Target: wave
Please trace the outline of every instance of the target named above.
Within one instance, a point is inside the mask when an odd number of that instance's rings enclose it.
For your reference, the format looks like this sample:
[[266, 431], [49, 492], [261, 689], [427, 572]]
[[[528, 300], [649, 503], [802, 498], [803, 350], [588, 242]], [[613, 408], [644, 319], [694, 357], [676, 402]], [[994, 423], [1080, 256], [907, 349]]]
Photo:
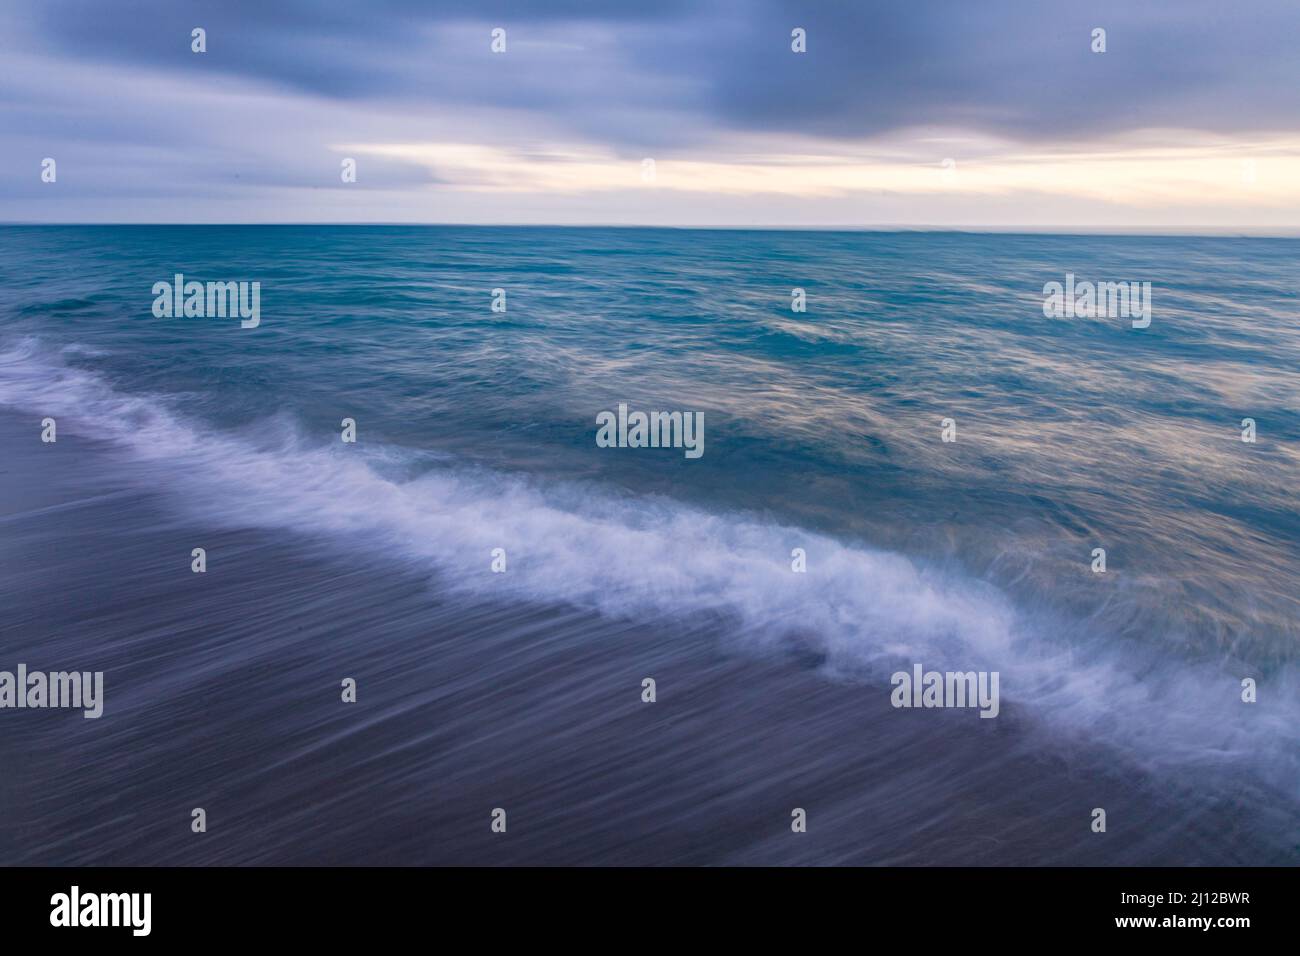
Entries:
[[[890, 671], [921, 663], [929, 670], [999, 670], [1003, 707], [1016, 706], [1045, 728], [1064, 731], [1131, 755], [1145, 767], [1204, 765], [1246, 767], [1295, 795], [1300, 776], [1294, 668], [1285, 668], [1260, 683], [1258, 705], [1240, 703], [1240, 676], [1213, 665], [1161, 656], [1159, 640], [1144, 649], [1095, 631], [1095, 622], [1068, 620], [1017, 607], [1004, 593], [984, 582], [890, 552], [742, 514], [713, 513], [662, 497], [636, 496], [576, 483], [548, 482], [483, 469], [427, 452], [364, 443], [352, 444], [304, 436], [295, 424], [277, 416], [240, 431], [221, 430], [182, 418], [165, 397], [124, 393], [96, 373], [70, 366], [29, 338], [0, 355], [0, 404], [58, 418], [60, 432], [84, 435], [125, 449], [141, 481], [161, 486], [176, 508], [223, 526], [276, 528], [328, 538], [350, 552], [368, 551], [435, 577], [440, 588], [473, 597], [571, 605], [618, 618], [673, 622], [713, 620], [754, 651], [811, 646], [833, 678], [883, 684]], [[791, 570], [794, 548], [807, 552], [807, 574]], [[492, 551], [505, 549], [507, 572], [491, 571]]]

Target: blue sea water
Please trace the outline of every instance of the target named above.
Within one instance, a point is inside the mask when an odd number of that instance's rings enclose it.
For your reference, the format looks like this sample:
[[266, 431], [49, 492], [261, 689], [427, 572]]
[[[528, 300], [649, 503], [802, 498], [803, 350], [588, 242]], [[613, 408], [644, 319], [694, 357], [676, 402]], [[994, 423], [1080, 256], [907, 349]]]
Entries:
[[[1299, 859], [1300, 439], [1300, 242], [1280, 239], [474, 227], [112, 227], [0, 227], [0, 399], [6, 454], [0, 664], [107, 670], [104, 719], [11, 713], [0, 809], [21, 823], [0, 831], [0, 855], [18, 862], [684, 862], [1296, 863]], [[912, 667], [999, 671], [1004, 712], [997, 720], [889, 708], [889, 673]], [[628, 408], [704, 412], [705, 453], [596, 447], [596, 414]], [[154, 317], [152, 286], [178, 273], [200, 281], [260, 281], [260, 326], [225, 318]], [[1044, 317], [1042, 288], [1066, 277], [1152, 283], [1152, 320]], [[526, 808], [510, 851], [468, 838], [503, 792]], [[187, 815], [204, 799], [223, 804], [226, 839], [191, 842]], [[815, 803], [822, 801], [804, 845], [787, 841], [789, 807]], [[339, 703], [338, 681], [361, 672], [358, 705]], [[211, 570], [191, 575], [190, 548], [207, 545]], [[1095, 806], [1109, 807], [1111, 833], [1088, 831]], [[640, 703], [642, 677], [657, 676], [660, 701]], [[39, 442], [43, 417], [58, 420], [57, 446]], [[357, 422], [357, 444], [339, 441], [344, 417]], [[492, 549], [506, 549], [508, 572], [492, 573]], [[1258, 702], [1241, 702], [1244, 677], [1258, 682]], [[807, 552], [807, 574], [791, 572], [792, 549]], [[807, 312], [791, 311], [793, 288], [806, 289]], [[1243, 418], [1257, 421], [1257, 442], [1241, 441]], [[956, 421], [957, 442], [941, 441], [942, 420]]]

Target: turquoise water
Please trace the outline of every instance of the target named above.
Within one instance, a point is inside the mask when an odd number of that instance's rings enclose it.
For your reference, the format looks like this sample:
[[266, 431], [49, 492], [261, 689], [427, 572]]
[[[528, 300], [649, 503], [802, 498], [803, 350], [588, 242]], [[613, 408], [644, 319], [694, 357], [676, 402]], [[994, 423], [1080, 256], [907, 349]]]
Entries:
[[[665, 633], [707, 625], [728, 659], [796, 662], [826, 684], [887, 698], [889, 672], [918, 660], [928, 668], [997, 670], [1021, 738], [1047, 753], [1077, 740], [1144, 774], [1190, 774], [1221, 809], [1283, 815], [1260, 839], [1284, 855], [1296, 850], [1300, 526], [1294, 497], [1300, 470], [1300, 242], [1265, 239], [431, 227], [0, 227], [0, 404], [33, 438], [7, 440], [9, 456], [36, 463], [41, 417], [103, 459], [102, 481], [144, 495], [171, 520], [311, 541], [311, 550], [414, 576], [453, 600], [580, 612]], [[696, 461], [673, 449], [598, 449], [595, 416], [623, 402], [633, 409], [703, 411], [706, 453]], [[180, 271], [187, 279], [261, 282], [261, 325], [249, 330], [230, 318], [154, 318], [152, 286]], [[1122, 318], [1045, 319], [1042, 286], [1069, 274], [1090, 280], [1152, 283], [1152, 325], [1139, 330]], [[77, 523], [65, 520], [40, 554], [57, 566], [60, 539], [75, 549]], [[1241, 703], [1241, 678], [1258, 681], [1259, 703]], [[131, 581], [115, 582], [115, 607], [130, 608]], [[806, 549], [808, 574], [790, 572], [791, 549]], [[357, 421], [358, 444], [339, 441], [341, 419]], [[495, 547], [510, 556], [506, 575], [488, 570]], [[806, 289], [807, 312], [790, 311], [792, 288]], [[1107, 573], [1090, 570], [1096, 547], [1107, 549]], [[1245, 417], [1257, 421], [1257, 442], [1240, 441]], [[941, 441], [942, 419], [956, 420], [957, 442]], [[94, 644], [96, 621], [80, 621], [83, 646]], [[491, 309], [496, 288], [506, 291], [506, 311]]]

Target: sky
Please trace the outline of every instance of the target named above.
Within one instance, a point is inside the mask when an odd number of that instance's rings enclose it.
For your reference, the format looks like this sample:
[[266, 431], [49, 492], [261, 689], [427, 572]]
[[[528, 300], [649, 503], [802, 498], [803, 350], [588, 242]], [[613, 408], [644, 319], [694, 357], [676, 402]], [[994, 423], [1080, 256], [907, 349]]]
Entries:
[[[1300, 3], [1295, 0], [609, 0], [41, 0], [0, 0], [0, 222], [419, 222], [811, 227], [1065, 228], [1300, 233]], [[204, 29], [206, 52], [192, 51], [194, 29]], [[42, 180], [46, 159], [54, 159], [54, 182]], [[504, 51], [493, 51], [494, 30], [504, 30]], [[343, 181], [346, 160], [355, 163], [355, 182]]]

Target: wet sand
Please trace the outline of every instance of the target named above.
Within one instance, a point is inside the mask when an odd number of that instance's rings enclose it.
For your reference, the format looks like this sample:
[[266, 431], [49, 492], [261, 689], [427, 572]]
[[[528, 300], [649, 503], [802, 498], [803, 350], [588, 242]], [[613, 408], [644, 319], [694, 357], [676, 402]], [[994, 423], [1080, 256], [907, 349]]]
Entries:
[[[886, 686], [833, 680], [812, 656], [758, 656], [719, 620], [682, 626], [611, 620], [570, 608], [451, 599], [430, 574], [397, 559], [351, 556], [309, 535], [200, 527], [123, 471], [119, 451], [72, 434], [40, 445], [38, 421], [0, 416], [0, 666], [105, 671], [105, 716], [85, 721], [79, 711], [0, 711], [0, 864], [399, 864], [1093, 865], [1276, 864], [1295, 862], [1297, 846], [1280, 799], [1277, 820], [1245, 813], [1222, 782], [1204, 792], [1191, 772], [1163, 775], [1144, 771], [1085, 741], [1050, 739], [1006, 698], [996, 721], [967, 712], [894, 710]], [[1107, 808], [1108, 833], [1090, 833], [1091, 809]], [[207, 548], [207, 573], [189, 570], [193, 547]], [[807, 810], [808, 833], [791, 833], [791, 809]], [[357, 679], [358, 703], [342, 703], [340, 681]], [[190, 832], [194, 807], [207, 810], [207, 833]], [[495, 807], [507, 809], [507, 833], [490, 832]], [[657, 680], [657, 703], [640, 700], [645, 676]]]

